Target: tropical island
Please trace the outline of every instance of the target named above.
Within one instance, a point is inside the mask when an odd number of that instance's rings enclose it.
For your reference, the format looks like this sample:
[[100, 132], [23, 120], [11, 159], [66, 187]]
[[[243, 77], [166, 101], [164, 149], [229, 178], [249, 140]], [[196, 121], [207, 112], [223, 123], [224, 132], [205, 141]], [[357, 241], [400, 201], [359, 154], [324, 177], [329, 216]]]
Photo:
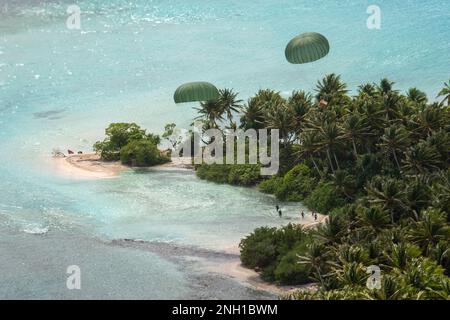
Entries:
[[[0, 299], [60, 299], [251, 300], [265, 305], [267, 299], [449, 299], [449, 81], [450, 44], [448, 40], [449, 18], [442, 1], [380, 1], [376, 3], [321, 1], [191, 1], [18, 1], [6, 0], [8, 6], [0, 5], [0, 127], [1, 143], [0, 244]], [[280, 302], [278, 312], [287, 304], [303, 312], [305, 304]]]
[[[299, 90], [286, 99], [273, 90], [262, 90], [249, 100], [241, 112], [241, 125], [244, 129], [266, 127], [280, 129], [280, 174], [268, 179], [262, 179], [251, 168], [239, 169], [245, 179], [237, 178], [234, 166], [230, 166], [228, 171], [213, 165], [202, 165], [198, 173], [199, 177], [214, 181], [242, 184], [258, 184], [261, 191], [275, 195], [278, 199], [303, 202], [311, 209], [327, 215], [325, 222], [314, 229], [306, 229], [298, 225], [289, 225], [280, 229], [261, 227], [243, 239], [240, 245], [242, 265], [259, 271], [264, 280], [288, 284], [303, 284], [313, 281], [319, 284], [318, 291], [299, 291], [286, 297], [296, 299], [447, 299], [450, 295], [450, 149], [450, 88], [448, 82], [439, 94], [443, 101], [429, 103], [426, 94], [414, 87], [403, 94], [394, 89], [394, 82], [384, 79], [378, 84], [367, 83], [359, 86], [357, 95], [349, 97], [346, 84], [338, 76], [331, 74], [318, 82], [315, 96]], [[211, 108], [209, 104], [202, 104], [200, 111], [207, 125], [219, 127], [218, 123], [225, 117], [233, 124], [226, 111], [241, 102], [222, 98], [218, 108]], [[371, 289], [367, 279], [373, 275], [369, 266], [378, 266], [381, 277], [379, 286]]]
[[[317, 284], [318, 290], [301, 290], [283, 296], [290, 299], [449, 299], [450, 289], [450, 89], [448, 82], [439, 94], [443, 99], [439, 102], [429, 102], [426, 94], [414, 87], [403, 94], [396, 90], [393, 82], [383, 78], [379, 84], [360, 84], [356, 96], [350, 96], [345, 83], [334, 73], [318, 81], [315, 95], [302, 91], [295, 91], [287, 98], [275, 90], [261, 90], [244, 104], [231, 89], [218, 90], [219, 98], [199, 103], [197, 120], [204, 131], [213, 128], [225, 133], [229, 128], [254, 129], [267, 128], [280, 130], [280, 172], [272, 177], [261, 177], [258, 164], [205, 164], [195, 165], [197, 177], [214, 182], [245, 186], [258, 186], [260, 191], [273, 195], [281, 201], [302, 201], [313, 211], [328, 216], [323, 222], [313, 227], [306, 227], [295, 223], [279, 228], [260, 227], [243, 239], [239, 245], [242, 265], [258, 272], [263, 280], [282, 285]], [[134, 123], [113, 123], [106, 130], [106, 140], [95, 143], [94, 148], [103, 161], [120, 161], [124, 166], [145, 167], [167, 163], [171, 152], [157, 149], [162, 137], [147, 132]], [[176, 124], [167, 124], [163, 136], [174, 150], [181, 140], [175, 134]], [[379, 283], [371, 287], [369, 281], [377, 273]]]

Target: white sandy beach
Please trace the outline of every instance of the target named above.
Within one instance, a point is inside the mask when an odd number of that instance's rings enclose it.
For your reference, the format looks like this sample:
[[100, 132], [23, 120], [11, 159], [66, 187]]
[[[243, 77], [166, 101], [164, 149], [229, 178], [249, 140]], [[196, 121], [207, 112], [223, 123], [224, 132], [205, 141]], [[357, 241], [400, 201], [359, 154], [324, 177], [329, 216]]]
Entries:
[[265, 291], [278, 295], [289, 294], [295, 291], [300, 290], [316, 290], [316, 285], [312, 283], [310, 284], [294, 286], [284, 286], [271, 283], [265, 281], [261, 279], [260, 275], [254, 270], [243, 267], [239, 259], [237, 259], [228, 263], [224, 263], [219, 266], [214, 265], [209, 268], [209, 271], [226, 275], [237, 280], [241, 283], [243, 283], [254, 289]]
[[121, 172], [128, 169], [118, 162], [109, 162], [101, 161], [99, 155], [92, 153], [84, 153], [86, 154], [72, 155], [65, 157], [54, 157], [54, 163], [59, 172], [65, 176], [76, 179], [97, 179], [114, 178]]
[[[85, 153], [83, 154], [70, 155], [65, 157], [54, 157], [53, 160], [55, 167], [59, 172], [65, 176], [76, 179], [101, 179], [117, 177], [121, 172], [132, 169], [131, 168], [123, 165], [118, 161], [113, 161], [109, 162], [101, 160], [99, 155], [95, 153]], [[152, 167], [152, 169], [157, 170], [183, 169], [187, 170], [193, 168], [189, 158], [173, 158], [172, 161], [162, 165]]]

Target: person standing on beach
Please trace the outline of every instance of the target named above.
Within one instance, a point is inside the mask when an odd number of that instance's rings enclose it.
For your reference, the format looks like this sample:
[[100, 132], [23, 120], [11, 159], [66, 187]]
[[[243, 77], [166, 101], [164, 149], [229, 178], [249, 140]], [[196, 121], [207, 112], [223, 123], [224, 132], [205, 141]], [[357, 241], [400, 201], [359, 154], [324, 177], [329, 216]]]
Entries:
[[303, 209], [301, 212], [301, 216], [303, 220], [305, 215]]
[[282, 210], [280, 209], [279, 208], [278, 213], [280, 218], [282, 218]]
[[317, 213], [314, 213], [314, 219], [316, 222], [318, 217]]

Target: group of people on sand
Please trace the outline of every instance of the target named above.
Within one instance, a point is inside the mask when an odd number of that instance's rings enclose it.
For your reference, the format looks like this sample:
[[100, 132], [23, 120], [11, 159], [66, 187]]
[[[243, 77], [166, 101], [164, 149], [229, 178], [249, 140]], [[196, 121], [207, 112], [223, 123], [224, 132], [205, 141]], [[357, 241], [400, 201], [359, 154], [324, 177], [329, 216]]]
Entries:
[[[275, 207], [278, 214], [280, 218], [282, 218], [282, 214], [283, 214], [281, 209], [279, 205], [277, 204]], [[315, 222], [316, 220], [317, 222], [318, 216], [317, 212], [313, 211], [311, 212]], [[305, 212], [302, 210], [300, 214], [303, 220], [305, 217]]]

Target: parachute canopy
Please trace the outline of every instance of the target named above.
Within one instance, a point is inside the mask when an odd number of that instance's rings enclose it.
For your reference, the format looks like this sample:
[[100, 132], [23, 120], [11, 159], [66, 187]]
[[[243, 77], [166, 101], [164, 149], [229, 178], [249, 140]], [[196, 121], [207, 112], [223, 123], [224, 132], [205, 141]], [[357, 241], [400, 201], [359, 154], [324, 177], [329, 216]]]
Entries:
[[175, 103], [193, 102], [198, 101], [203, 101], [216, 100], [219, 96], [219, 91], [215, 86], [210, 83], [206, 82], [189, 82], [191, 83], [186, 83], [182, 85], [177, 88], [174, 94], [174, 99]]
[[285, 50], [285, 55], [287, 60], [291, 63], [296, 64], [300, 64], [312, 62], [320, 59], [324, 57], [328, 54], [330, 49], [328, 40], [322, 35], [318, 33], [314, 32], [306, 32], [308, 33], [303, 33], [296, 37], [291, 40], [288, 44]]

